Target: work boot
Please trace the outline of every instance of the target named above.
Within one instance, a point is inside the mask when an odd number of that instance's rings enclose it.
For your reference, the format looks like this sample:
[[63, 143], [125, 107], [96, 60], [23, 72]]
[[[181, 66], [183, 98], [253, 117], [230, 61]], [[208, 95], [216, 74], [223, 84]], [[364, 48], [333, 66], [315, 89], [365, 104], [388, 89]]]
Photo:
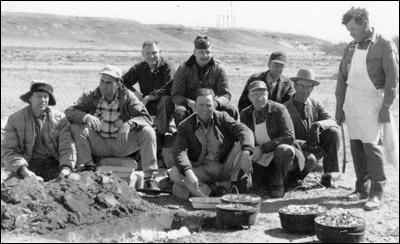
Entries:
[[157, 185], [154, 179], [148, 179], [144, 181], [144, 188], [142, 189], [156, 191], [160, 191], [160, 189]]
[[249, 174], [245, 174], [243, 170], [240, 170], [238, 176], [238, 180], [234, 182], [232, 182], [232, 185], [235, 185], [240, 193], [245, 193], [249, 192], [252, 187], [252, 176]]
[[382, 207], [382, 201], [376, 196], [372, 196], [374, 197], [370, 197], [366, 204], [365, 204], [363, 209], [366, 211], [371, 211], [380, 209], [381, 205]]
[[357, 191], [355, 191], [346, 196], [346, 200], [349, 201], [359, 201], [363, 200], [368, 199], [368, 194], [366, 193], [361, 192]]

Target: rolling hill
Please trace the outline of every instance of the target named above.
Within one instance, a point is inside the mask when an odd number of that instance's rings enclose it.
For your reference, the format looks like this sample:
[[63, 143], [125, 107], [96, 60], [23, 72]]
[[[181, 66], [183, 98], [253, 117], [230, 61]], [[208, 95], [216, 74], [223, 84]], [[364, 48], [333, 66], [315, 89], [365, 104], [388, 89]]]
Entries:
[[79, 48], [125, 50], [140, 50], [143, 42], [150, 39], [155, 39], [159, 41], [163, 50], [176, 51], [191, 51], [193, 47], [193, 41], [197, 35], [205, 35], [211, 38], [216, 51], [231, 53], [247, 53], [269, 52], [281, 50], [291, 53], [303, 53], [318, 52], [320, 47], [329, 42], [309, 36], [250, 29], [236, 28], [232, 29], [216, 28], [194, 28], [181, 25], [169, 25], [165, 24], [153, 25], [146, 25], [133, 20], [118, 19], [69, 16], [42, 14], [1, 12], [1, 47], [8, 47], [18, 46], [25, 47], [66, 48]]

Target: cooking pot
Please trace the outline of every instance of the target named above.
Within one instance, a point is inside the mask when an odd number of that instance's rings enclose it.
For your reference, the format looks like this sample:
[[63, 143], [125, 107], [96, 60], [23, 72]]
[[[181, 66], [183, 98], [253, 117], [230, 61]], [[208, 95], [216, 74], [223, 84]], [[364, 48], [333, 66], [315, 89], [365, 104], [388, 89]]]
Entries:
[[250, 226], [255, 224], [257, 213], [257, 209], [256, 207], [233, 203], [224, 203], [216, 205], [217, 213], [217, 224], [223, 227], [226, 226], [241, 226], [239, 227], [248, 226], [250, 229]]
[[222, 204], [218, 204], [216, 207], [217, 211], [217, 225], [224, 226], [241, 226], [239, 227], [247, 226], [249, 227], [255, 223], [257, 215], [259, 211], [261, 203], [261, 197], [256, 195], [252, 195], [246, 194], [240, 195], [238, 189], [234, 185], [231, 190], [236, 190], [236, 194], [227, 194], [221, 197]]
[[253, 194], [226, 194], [221, 197], [222, 204], [223, 203], [239, 203], [243, 205], [248, 206], [256, 207], [258, 212], [260, 211], [261, 201], [261, 197], [257, 195]]
[[364, 241], [364, 237], [366, 225], [364, 218], [358, 217], [363, 220], [363, 224], [360, 224], [356, 226], [346, 227], [337, 227], [325, 225], [321, 223], [321, 217], [324, 216], [320, 216], [315, 219], [315, 229], [317, 237], [320, 241], [328, 243], [358, 243]]
[[302, 211], [304, 212], [298, 211], [299, 212], [294, 211], [290, 212], [291, 211], [284, 211], [289, 207], [293, 207], [294, 210], [299, 209], [304, 206], [304, 210], [308, 206], [314, 206], [314, 205], [289, 205], [291, 206], [284, 207], [279, 209], [279, 215], [281, 223], [282, 228], [286, 231], [290, 232], [315, 233], [315, 227], [314, 220], [318, 215], [323, 215], [327, 212], [327, 208], [323, 206], [315, 205], [316, 208], [310, 208], [309, 207], [310, 211]]

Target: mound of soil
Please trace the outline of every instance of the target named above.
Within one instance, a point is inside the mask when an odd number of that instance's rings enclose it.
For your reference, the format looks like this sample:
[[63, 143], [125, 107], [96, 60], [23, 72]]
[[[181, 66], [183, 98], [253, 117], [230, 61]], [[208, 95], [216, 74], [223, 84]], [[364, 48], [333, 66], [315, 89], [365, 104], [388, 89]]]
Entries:
[[83, 172], [78, 174], [73, 173], [67, 178], [58, 181], [54, 180], [46, 182], [38, 182], [33, 179], [29, 179], [21, 180], [13, 178], [2, 185], [1, 192], [1, 231], [7, 231], [16, 230], [25, 233], [35, 233], [44, 234], [52, 231], [69, 227], [95, 224], [113, 219], [113, 218], [127, 216], [134, 216], [153, 209], [160, 208], [155, 205], [144, 200], [124, 181], [110, 173], [92, 172]]

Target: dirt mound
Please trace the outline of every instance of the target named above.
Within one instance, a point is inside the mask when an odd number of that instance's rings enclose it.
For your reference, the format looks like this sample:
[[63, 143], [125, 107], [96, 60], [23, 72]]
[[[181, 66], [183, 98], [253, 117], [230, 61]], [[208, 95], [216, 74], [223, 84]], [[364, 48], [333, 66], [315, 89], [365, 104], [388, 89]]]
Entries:
[[19, 180], [15, 178], [5, 182], [1, 189], [1, 232], [15, 230], [27, 233], [37, 233], [44, 234], [54, 230], [64, 229], [70, 226], [78, 226], [94, 224], [110, 220], [117, 217], [132, 216], [157, 208], [157, 206], [141, 199], [139, 195], [124, 181], [110, 173], [105, 174], [100, 172], [83, 172], [79, 174], [72, 173], [69, 177], [59, 181], [54, 180], [44, 183], [40, 183], [32, 179]]

